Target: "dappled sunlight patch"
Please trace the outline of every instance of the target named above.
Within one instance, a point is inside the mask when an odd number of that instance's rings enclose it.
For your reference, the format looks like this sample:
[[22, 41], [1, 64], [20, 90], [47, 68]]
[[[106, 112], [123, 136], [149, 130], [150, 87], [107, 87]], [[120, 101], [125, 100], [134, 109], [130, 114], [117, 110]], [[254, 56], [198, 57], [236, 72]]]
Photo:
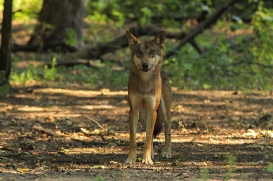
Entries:
[[46, 111], [46, 109], [41, 107], [35, 107], [25, 106], [23, 107], [18, 107], [17, 110], [18, 111], [35, 112], [39, 112]]
[[[66, 148], [68, 149], [61, 148], [59, 151], [61, 154], [72, 155], [86, 154], [87, 159], [88, 158], [88, 154], [97, 154], [101, 155], [106, 154], [122, 154], [120, 153], [126, 154], [126, 151], [124, 149], [120, 148], [112, 148], [114, 149], [108, 148], [102, 148], [97, 147], [93, 148]], [[55, 154], [57, 153], [53, 153], [51, 154]]]
[[10, 163], [20, 162], [20, 168], [31, 168], [27, 173], [31, 173], [43, 168], [51, 170], [68, 170], [74, 174], [80, 169], [86, 169], [90, 171], [118, 169], [133, 170], [147, 173], [157, 171], [183, 178], [196, 178], [195, 174], [200, 174], [201, 170], [208, 171], [208, 175], [214, 175], [227, 172], [229, 155], [234, 155], [238, 160], [234, 162], [235, 168], [234, 173], [237, 173], [236, 169], [249, 174], [251, 170], [257, 172], [267, 167], [272, 158], [271, 154], [273, 147], [271, 139], [271, 132], [258, 127], [268, 120], [266, 115], [272, 112], [272, 99], [266, 93], [252, 94], [235, 94], [231, 91], [174, 91], [172, 110], [173, 121], [172, 128], [172, 158], [166, 159], [160, 157], [160, 152], [164, 144], [164, 136], [163, 131], [154, 139], [155, 159], [155, 165], [151, 166], [144, 165], [140, 162], [145, 138], [145, 129], [139, 124], [137, 136], [137, 156], [138, 160], [136, 165], [127, 166], [124, 162], [128, 153], [129, 141], [129, 130], [128, 115], [129, 107], [126, 100], [127, 91], [98, 90], [48, 89], [39, 88], [28, 92], [13, 93], [6, 97], [0, 99], [0, 108], [0, 157], [5, 158], [4, 165], [0, 169], [9, 170], [4, 166]]
[[123, 95], [123, 96], [128, 94], [127, 91], [111, 91], [107, 89], [101, 89], [100, 91], [84, 90], [79, 90], [63, 89], [45, 88], [43, 89], [35, 89], [34, 93], [38, 93], [53, 94], [61, 94], [69, 96], [84, 97], [90, 97], [103, 95], [116, 96]]
[[69, 108], [84, 109], [91, 109], [89, 110], [96, 109], [112, 109], [117, 107], [110, 105], [74, 105], [76, 106], [72, 106]]

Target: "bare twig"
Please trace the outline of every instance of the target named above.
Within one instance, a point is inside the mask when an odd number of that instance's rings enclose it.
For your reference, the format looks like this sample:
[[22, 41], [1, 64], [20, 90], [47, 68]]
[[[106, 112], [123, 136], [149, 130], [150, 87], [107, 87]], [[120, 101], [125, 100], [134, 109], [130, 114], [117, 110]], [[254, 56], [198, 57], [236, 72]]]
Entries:
[[98, 121], [97, 121], [93, 118], [83, 115], [82, 116], [92, 121], [98, 125], [101, 129], [106, 130], [106, 129], [99, 124]]

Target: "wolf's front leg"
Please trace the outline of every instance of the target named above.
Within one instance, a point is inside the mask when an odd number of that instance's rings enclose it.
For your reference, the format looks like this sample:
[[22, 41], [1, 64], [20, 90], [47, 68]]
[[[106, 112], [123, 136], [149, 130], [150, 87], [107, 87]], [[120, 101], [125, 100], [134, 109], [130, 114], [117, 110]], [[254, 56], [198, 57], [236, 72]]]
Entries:
[[137, 150], [136, 139], [137, 126], [138, 120], [138, 111], [130, 108], [129, 115], [130, 138], [129, 149], [129, 154], [127, 159], [125, 163], [130, 164], [134, 164], [136, 161]]
[[151, 156], [153, 157], [153, 144], [153, 135], [154, 127], [157, 115], [156, 111], [148, 111], [147, 115], [146, 124], [146, 137], [144, 146], [143, 151], [143, 159], [142, 163], [153, 165], [153, 162]]
[[171, 125], [170, 121], [166, 121], [165, 123], [164, 121], [165, 133], [165, 146], [163, 148], [161, 153], [162, 157], [169, 158], [171, 158]]

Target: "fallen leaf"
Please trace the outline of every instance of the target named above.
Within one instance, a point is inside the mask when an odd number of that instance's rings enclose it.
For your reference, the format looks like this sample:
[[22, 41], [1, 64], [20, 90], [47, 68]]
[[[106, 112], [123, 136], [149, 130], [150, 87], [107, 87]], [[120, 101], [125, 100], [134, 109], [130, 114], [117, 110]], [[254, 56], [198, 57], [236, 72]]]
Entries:
[[30, 169], [28, 168], [17, 168], [17, 170], [18, 172], [23, 173], [30, 171]]
[[98, 169], [102, 169], [107, 168], [103, 165], [95, 165], [91, 168]]

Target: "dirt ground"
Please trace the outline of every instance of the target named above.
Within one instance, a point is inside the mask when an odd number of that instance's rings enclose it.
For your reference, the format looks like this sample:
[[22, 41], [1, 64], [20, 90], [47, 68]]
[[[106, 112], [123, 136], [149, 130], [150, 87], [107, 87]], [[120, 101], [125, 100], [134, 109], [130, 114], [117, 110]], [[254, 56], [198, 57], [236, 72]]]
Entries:
[[132, 181], [147, 180], [273, 180], [273, 173], [267, 170], [269, 163], [273, 162], [273, 134], [269, 131], [273, 126], [273, 98], [267, 92], [201, 91], [188, 91], [174, 90], [174, 99], [172, 109], [172, 159], [160, 158], [159, 153], [164, 143], [164, 136], [163, 131], [155, 140], [155, 147], [156, 153], [153, 166], [146, 166], [141, 163], [143, 141], [145, 137], [143, 129], [139, 124], [138, 141], [138, 162], [134, 165], [124, 165], [128, 152], [128, 113], [129, 109], [126, 99], [127, 91], [93, 90], [74, 88], [53, 88], [36, 86], [32, 87], [15, 88], [9, 95], [0, 97], [0, 180], [45, 180], [49, 181], [76, 180], [100, 181], [105, 180], [128, 180]]

